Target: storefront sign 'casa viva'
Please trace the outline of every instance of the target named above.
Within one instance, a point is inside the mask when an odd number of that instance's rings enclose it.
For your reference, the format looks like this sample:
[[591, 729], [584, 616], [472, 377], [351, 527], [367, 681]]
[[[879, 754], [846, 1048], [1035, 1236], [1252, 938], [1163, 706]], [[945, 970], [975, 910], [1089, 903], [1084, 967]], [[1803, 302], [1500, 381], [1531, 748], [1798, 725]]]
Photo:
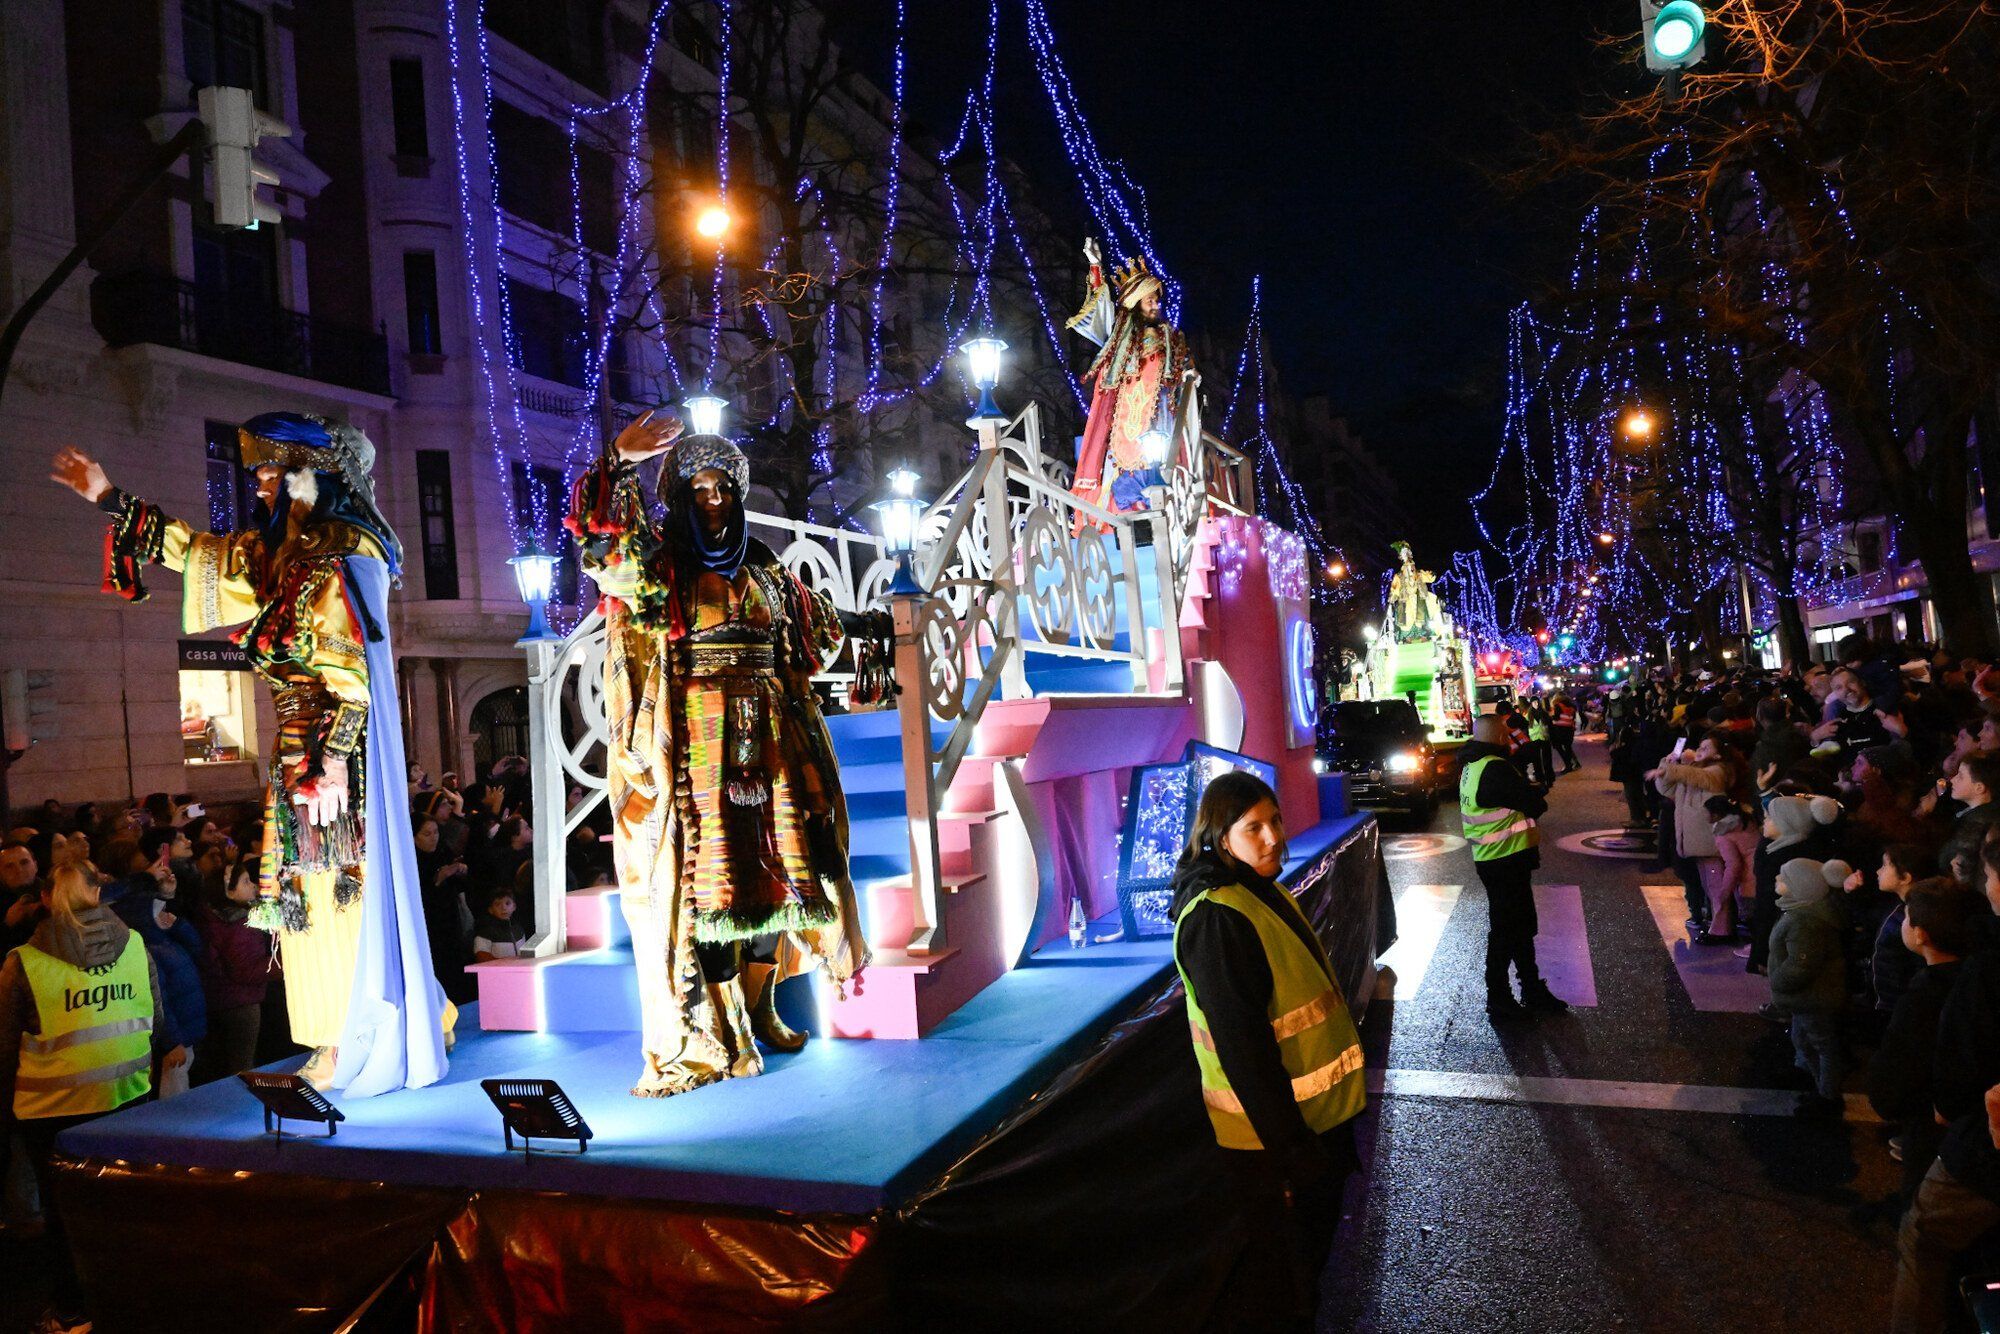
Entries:
[[181, 670], [238, 671], [250, 671], [251, 667], [243, 649], [234, 643], [224, 640], [180, 639], [178, 643], [178, 665]]

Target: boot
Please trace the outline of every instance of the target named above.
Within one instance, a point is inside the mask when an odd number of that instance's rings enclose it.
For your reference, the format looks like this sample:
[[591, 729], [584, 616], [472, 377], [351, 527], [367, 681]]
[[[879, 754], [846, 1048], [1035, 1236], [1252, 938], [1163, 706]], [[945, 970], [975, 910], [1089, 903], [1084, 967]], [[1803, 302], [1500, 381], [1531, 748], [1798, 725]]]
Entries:
[[806, 1043], [808, 1034], [789, 1028], [778, 1015], [775, 1002], [775, 964], [746, 963], [743, 967], [743, 984], [749, 1000], [751, 1030], [757, 1040], [772, 1051], [791, 1052], [800, 1050]]
[[321, 1046], [316, 1048], [306, 1064], [300, 1069], [299, 1074], [316, 1089], [323, 1093], [332, 1087], [336, 1063], [336, 1048], [329, 1046]]
[[1566, 1013], [1570, 1007], [1568, 1003], [1552, 993], [1544, 981], [1537, 980], [1522, 986], [1522, 1005], [1527, 1011], [1553, 1014]]

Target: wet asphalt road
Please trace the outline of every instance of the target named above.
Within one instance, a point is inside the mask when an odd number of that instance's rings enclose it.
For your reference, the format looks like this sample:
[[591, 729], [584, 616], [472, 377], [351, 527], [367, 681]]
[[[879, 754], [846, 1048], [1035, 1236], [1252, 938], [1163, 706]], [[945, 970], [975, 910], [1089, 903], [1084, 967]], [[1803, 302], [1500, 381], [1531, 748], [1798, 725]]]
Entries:
[[[1898, 1176], [1877, 1124], [1811, 1125], [1785, 1116], [1510, 1103], [1389, 1093], [1373, 1099], [1363, 1130], [1366, 1179], [1349, 1185], [1350, 1214], [1324, 1281], [1321, 1331], [1861, 1331], [1887, 1328], [1894, 1225], [1867, 1205], [1892, 1193]], [[1772, 1090], [1803, 1089], [1784, 1030], [1754, 1015], [1696, 1012], [1638, 887], [1674, 883], [1642, 862], [1588, 856], [1556, 847], [1563, 835], [1618, 827], [1624, 811], [1599, 746], [1579, 746], [1585, 768], [1559, 780], [1545, 821], [1541, 884], [1579, 884], [1598, 1004], [1498, 1033], [1485, 1017], [1481, 961], [1488, 912], [1466, 848], [1389, 864], [1399, 896], [1411, 883], [1464, 886], [1415, 997], [1373, 1002], [1362, 1030], [1370, 1069], [1525, 1075]], [[1385, 815], [1385, 843], [1393, 853], [1414, 824]], [[1444, 805], [1429, 830], [1458, 833], [1457, 806]]]

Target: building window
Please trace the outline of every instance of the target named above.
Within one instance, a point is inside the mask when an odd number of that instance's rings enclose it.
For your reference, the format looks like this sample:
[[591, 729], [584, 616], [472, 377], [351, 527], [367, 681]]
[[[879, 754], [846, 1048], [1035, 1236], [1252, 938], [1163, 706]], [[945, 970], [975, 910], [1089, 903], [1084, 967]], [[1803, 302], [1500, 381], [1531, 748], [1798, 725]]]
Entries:
[[512, 500], [521, 531], [537, 539], [541, 550], [559, 556], [551, 600], [564, 605], [576, 605], [579, 588], [579, 572], [575, 549], [562, 527], [568, 497], [561, 468], [516, 460], [512, 465]]
[[528, 54], [594, 90], [605, 91], [605, 0], [487, 0], [483, 8], [484, 26]]
[[578, 303], [560, 294], [510, 278], [506, 278], [509, 318], [509, 350], [511, 362], [518, 371], [581, 388], [586, 384], [585, 368], [586, 334], [584, 314]]
[[245, 762], [256, 759], [254, 695], [250, 665], [242, 649], [227, 640], [179, 640], [178, 688], [184, 761], [190, 765]]
[[258, 107], [266, 107], [268, 94], [264, 49], [263, 21], [258, 12], [234, 0], [182, 0], [182, 31], [185, 75], [195, 89], [214, 86], [249, 88]]
[[[571, 176], [570, 140], [563, 127], [501, 99], [492, 105], [490, 125], [499, 204], [504, 211], [558, 237], [569, 238], [577, 227], [569, 192], [550, 188], [551, 182], [567, 181]], [[615, 252], [617, 245], [615, 163], [610, 155], [581, 142], [577, 147], [576, 170], [584, 245], [606, 255]]]
[[436, 256], [432, 251], [405, 252], [403, 259], [403, 269], [408, 345], [412, 355], [441, 356], [443, 352], [441, 338]]
[[395, 154], [400, 158], [428, 160], [430, 155], [422, 62], [412, 57], [389, 60], [389, 74]]
[[205, 423], [206, 488], [210, 533], [230, 533], [253, 526], [257, 502], [254, 472], [242, 467], [238, 427], [234, 424], [212, 420]]
[[432, 600], [456, 600], [460, 595], [455, 540], [449, 454], [441, 450], [418, 450], [416, 454], [426, 598]]

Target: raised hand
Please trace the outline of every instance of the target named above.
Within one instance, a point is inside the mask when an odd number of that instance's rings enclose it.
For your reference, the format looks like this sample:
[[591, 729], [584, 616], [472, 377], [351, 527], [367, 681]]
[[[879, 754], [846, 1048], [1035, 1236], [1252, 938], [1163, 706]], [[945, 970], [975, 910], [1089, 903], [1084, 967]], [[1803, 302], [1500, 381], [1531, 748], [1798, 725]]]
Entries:
[[683, 432], [684, 426], [679, 417], [667, 410], [652, 410], [635, 419], [620, 432], [614, 446], [618, 455], [626, 461], [636, 463], [655, 457], [668, 451]]
[[349, 800], [349, 789], [347, 763], [344, 759], [329, 758], [326, 768], [319, 776], [301, 783], [293, 797], [295, 803], [302, 806], [308, 823], [314, 826], [329, 826], [346, 810]]
[[73, 491], [88, 501], [95, 502], [112, 487], [103, 469], [96, 461], [72, 446], [65, 446], [53, 457], [51, 479]]
[[1101, 267], [1102, 263], [1101, 252], [1095, 239], [1091, 237], [1086, 237], [1083, 244], [1083, 252], [1088, 262], [1094, 267]]

